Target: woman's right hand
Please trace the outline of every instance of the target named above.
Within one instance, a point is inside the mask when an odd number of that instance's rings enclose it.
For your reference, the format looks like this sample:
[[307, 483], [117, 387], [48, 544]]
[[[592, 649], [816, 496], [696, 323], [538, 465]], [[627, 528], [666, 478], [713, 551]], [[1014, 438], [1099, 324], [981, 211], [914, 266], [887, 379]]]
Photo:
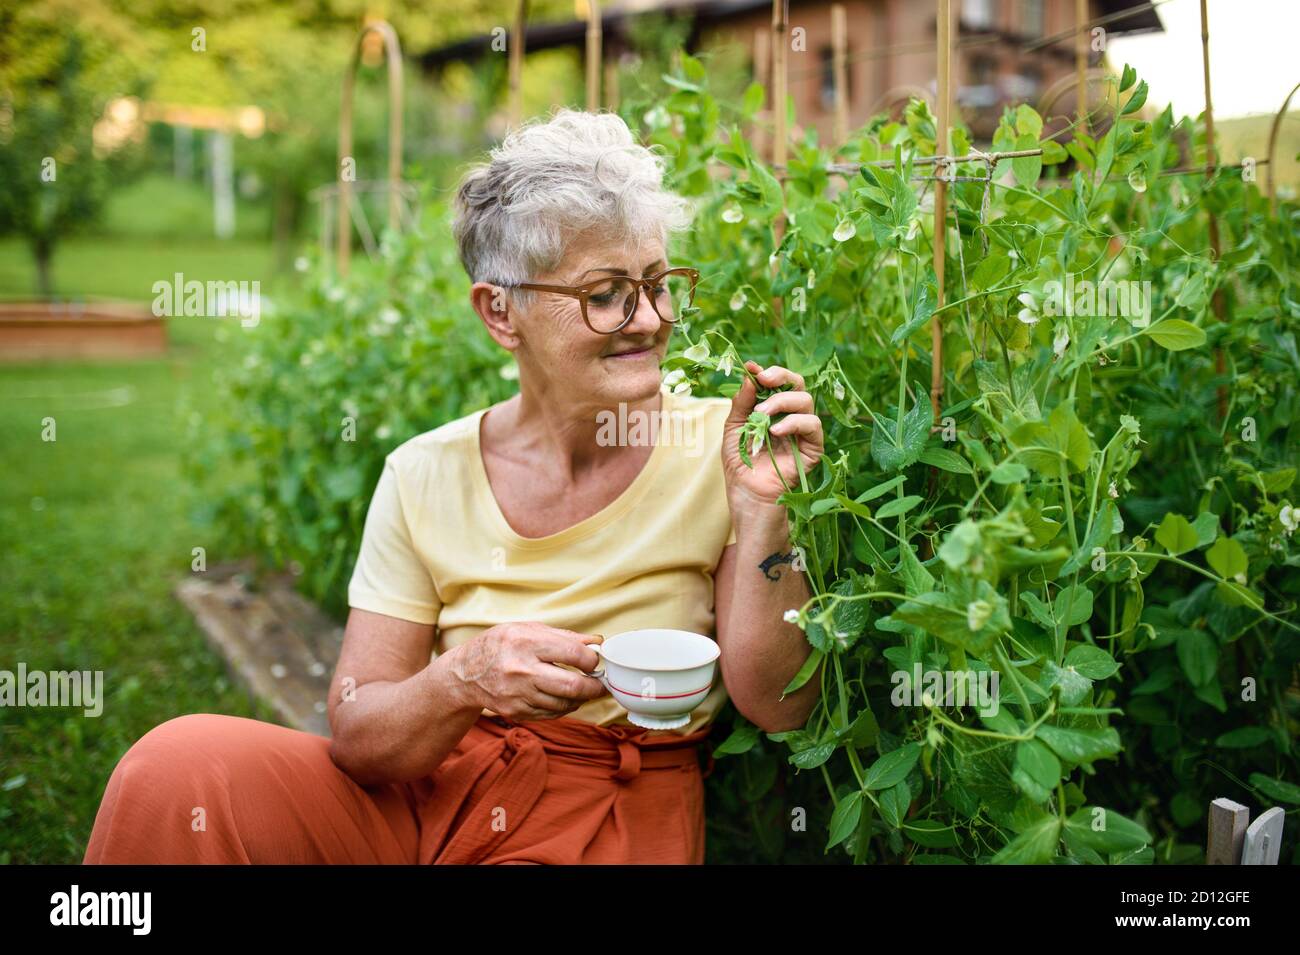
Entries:
[[602, 642], [603, 637], [578, 633], [533, 622], [513, 622], [494, 626], [455, 648], [453, 671], [474, 703], [510, 720], [554, 719], [568, 715], [589, 700], [597, 698], [607, 692], [599, 680], [555, 665], [565, 664], [587, 672], [599, 666], [599, 655], [586, 644]]

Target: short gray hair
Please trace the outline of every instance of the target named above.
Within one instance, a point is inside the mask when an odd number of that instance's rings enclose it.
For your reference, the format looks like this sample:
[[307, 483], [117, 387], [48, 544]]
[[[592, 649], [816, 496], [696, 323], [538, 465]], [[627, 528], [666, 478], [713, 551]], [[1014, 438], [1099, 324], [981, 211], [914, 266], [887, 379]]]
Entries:
[[630, 129], [618, 115], [561, 109], [549, 119], [537, 121], [510, 132], [486, 161], [469, 169], [455, 195], [453, 227], [462, 262], [471, 280], [504, 285], [527, 281], [532, 277], [558, 267], [570, 239], [590, 229], [608, 230], [611, 238], [631, 242], [651, 235], [667, 244], [670, 233], [688, 227], [693, 211], [690, 202], [663, 187], [664, 163], [661, 156], [636, 142]]

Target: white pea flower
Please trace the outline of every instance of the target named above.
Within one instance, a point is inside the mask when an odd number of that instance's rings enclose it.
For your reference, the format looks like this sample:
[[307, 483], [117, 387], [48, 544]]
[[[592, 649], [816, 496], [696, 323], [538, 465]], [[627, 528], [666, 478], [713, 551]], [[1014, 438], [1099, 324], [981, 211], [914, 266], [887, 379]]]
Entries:
[[967, 620], [968, 628], [973, 632], [980, 630], [992, 615], [993, 607], [989, 602], [981, 599], [970, 602], [967, 606]]
[[1147, 185], [1143, 168], [1139, 167], [1131, 171], [1128, 176], [1128, 183], [1133, 190], [1138, 193], [1142, 193], [1146, 191]]
[[681, 369], [674, 369], [666, 374], [663, 380], [663, 384], [671, 389], [685, 380], [685, 372]]
[[376, 429], [376, 438], [381, 441], [386, 440], [391, 436], [391, 428], [385, 424]]
[[1286, 535], [1288, 536], [1300, 528], [1300, 510], [1295, 509], [1288, 501], [1281, 509], [1279, 513], [1279, 519], [1283, 526]]
[[329, 301], [336, 303], [343, 300], [346, 294], [344, 289], [340, 286], [335, 285], [330, 287], [326, 296]]
[[1113, 499], [1118, 498], [1119, 494], [1116, 483], [1113, 479], [1108, 486], [1108, 495]]
[[1019, 256], [1017, 251], [1013, 249], [1007, 251], [1007, 256], [1013, 261], [1018, 261], [1020, 257]]
[[516, 363], [512, 362], [499, 368], [499, 374], [502, 379], [510, 381], [518, 380], [519, 374], [519, 370]]
[[1017, 316], [1018, 320], [1026, 325], [1033, 326], [1040, 320], [1037, 301], [1031, 293], [1023, 292], [1018, 295], [1018, 299], [1023, 306], [1020, 310]]
[[833, 238], [838, 242], [844, 242], [853, 238], [856, 234], [856, 227], [851, 219], [845, 219], [839, 223], [833, 233]]
[[380, 310], [379, 317], [385, 324], [392, 325], [397, 325], [401, 320], [401, 315], [399, 311], [390, 306]]
[[683, 352], [683, 356], [688, 360], [694, 363], [700, 363], [709, 357], [709, 350], [706, 341], [702, 340], [690, 346]]
[[721, 217], [723, 221], [732, 224], [741, 222], [744, 218], [744, 214], [738, 207], [730, 206], [722, 212]]
[[729, 350], [720, 357], [717, 369], [726, 376], [730, 377], [734, 370], [733, 361], [733, 353]]
[[1062, 357], [1070, 342], [1070, 338], [1067, 326], [1062, 322], [1058, 327], [1053, 343], [1053, 349], [1056, 359]]
[[672, 393], [675, 395], [684, 395], [689, 396], [691, 393], [691, 385], [689, 381], [681, 381], [672, 388]]
[[832, 383], [832, 392], [836, 400], [842, 401], [845, 396], [845, 390], [843, 382], [837, 378]]
[[761, 434], [755, 435], [755, 436], [751, 446], [751, 452], [750, 450], [751, 457], [756, 457], [761, 450], [763, 443], [763, 439]]
[[745, 304], [747, 299], [743, 289], [738, 289], [733, 295], [730, 300], [729, 304], [732, 311], [739, 311]]
[[789, 609], [784, 613], [783, 618], [785, 622], [793, 624], [797, 623], [799, 619], [799, 611], [795, 609]]

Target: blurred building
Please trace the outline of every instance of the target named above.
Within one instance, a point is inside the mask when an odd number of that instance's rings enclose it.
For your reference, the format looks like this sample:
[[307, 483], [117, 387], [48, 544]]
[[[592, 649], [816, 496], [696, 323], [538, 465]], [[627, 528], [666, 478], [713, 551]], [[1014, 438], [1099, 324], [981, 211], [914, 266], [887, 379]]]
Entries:
[[[1050, 114], [1067, 117], [1075, 112], [1076, 0], [952, 0], [955, 13], [953, 74], [956, 106], [978, 140], [990, 137], [1005, 104], [1026, 102], [1038, 105], [1047, 97]], [[879, 111], [895, 109], [914, 95], [934, 99], [936, 9], [933, 0], [843, 0], [847, 22], [847, 103], [850, 127], [855, 127]], [[770, 49], [772, 0], [611, 0], [601, 5], [604, 59], [616, 58], [628, 49], [632, 19], [648, 11], [691, 19], [687, 49], [693, 51], [727, 39], [749, 50], [753, 76], [762, 77]], [[788, 19], [793, 47], [788, 56], [789, 89], [800, 125], [815, 125], [823, 142], [830, 140], [834, 120], [831, 0], [789, 0]], [[1163, 30], [1153, 3], [1136, 0], [1087, 0], [1089, 66], [1100, 65], [1109, 36]], [[572, 46], [581, 55], [587, 31], [584, 20], [528, 24], [525, 47], [528, 52]], [[419, 59], [429, 71], [455, 60], [478, 58], [493, 49], [493, 36], [482, 34], [426, 53]]]

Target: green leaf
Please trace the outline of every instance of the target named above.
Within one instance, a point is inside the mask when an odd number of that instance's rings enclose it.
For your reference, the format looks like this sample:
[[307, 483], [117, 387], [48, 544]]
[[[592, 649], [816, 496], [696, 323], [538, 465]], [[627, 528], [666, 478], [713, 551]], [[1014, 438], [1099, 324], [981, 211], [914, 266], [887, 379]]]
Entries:
[[1178, 319], [1166, 319], [1148, 327], [1146, 334], [1162, 347], [1172, 351], [1179, 351], [1201, 346], [1206, 342], [1206, 334], [1201, 328], [1186, 321]]
[[862, 790], [856, 790], [840, 801], [836, 806], [832, 814], [830, 825], [829, 840], [826, 847], [827, 851], [845, 840], [857, 827], [861, 815], [863, 804], [863, 794]]
[[1203, 630], [1183, 630], [1178, 633], [1176, 645], [1176, 653], [1183, 671], [1194, 686], [1203, 686], [1209, 684], [1217, 675], [1219, 648], [1213, 637]]
[[914, 332], [926, 324], [930, 319], [935, 307], [937, 280], [932, 270], [928, 279], [920, 286], [909, 320], [895, 330], [891, 337], [891, 342], [896, 344], [903, 341]]
[[882, 817], [895, 829], [900, 827], [905, 816], [911, 800], [911, 794], [905, 779], [900, 781], [881, 795], [879, 802]]
[[1036, 803], [1042, 803], [1049, 799], [1061, 777], [1061, 766], [1057, 757], [1046, 745], [1035, 739], [1021, 741], [1017, 746], [1014, 767], [1011, 778], [1018, 789]]
[[1140, 109], [1144, 104], [1146, 100], [1148, 92], [1148, 87], [1146, 81], [1140, 81], [1134, 92], [1125, 105], [1122, 111], [1121, 115], [1128, 115], [1133, 113]]
[[872, 432], [870, 448], [872, 457], [883, 471], [899, 471], [917, 461], [928, 440], [933, 417], [930, 401], [917, 400], [910, 411], [903, 414], [901, 436], [897, 435], [895, 422], [876, 418]]
[[1055, 852], [1060, 836], [1060, 825], [1058, 817], [1050, 814], [1028, 827], [996, 854], [991, 859], [993, 864], [1042, 864], [1048, 862]]
[[910, 495], [890, 501], [879, 507], [876, 513], [876, 519], [881, 520], [907, 513], [918, 505], [924, 499], [916, 495]]
[[1243, 548], [1237, 541], [1231, 538], [1220, 538], [1206, 551], [1206, 558], [1211, 567], [1225, 580], [1230, 580], [1246, 574], [1248, 569], [1247, 557]]
[[967, 474], [972, 474], [973, 470], [966, 460], [954, 451], [938, 448], [927, 448], [919, 457], [920, 462], [927, 464], [952, 473]]
[[1058, 627], [1062, 630], [1085, 623], [1091, 618], [1093, 610], [1093, 595], [1084, 584], [1065, 587], [1058, 593], [1053, 607]]
[[1077, 845], [1082, 845], [1099, 853], [1106, 854], [1135, 850], [1152, 842], [1151, 834], [1139, 824], [1114, 811], [1097, 807], [1084, 806], [1071, 815], [1065, 824], [1065, 838], [1072, 849]]
[[747, 87], [742, 99], [742, 113], [747, 118], [754, 116], [762, 107], [765, 100], [765, 90], [762, 84], [754, 82]]
[[1293, 804], [1300, 805], [1300, 786], [1291, 783], [1266, 776], [1260, 773], [1252, 773], [1249, 778], [1250, 785], [1272, 799]]
[[1061, 759], [1069, 763], [1086, 763], [1097, 759], [1116, 755], [1122, 749], [1118, 733], [1114, 728], [1094, 729], [1065, 728], [1046, 724], [1037, 728], [1036, 736], [1054, 750]]
[[866, 772], [864, 779], [864, 787], [868, 790], [878, 790], [892, 787], [905, 778], [919, 759], [922, 745], [918, 742], [911, 742], [888, 753], [876, 760]]
[[856, 497], [854, 500], [860, 503], [865, 503], [881, 496], [898, 485], [902, 484], [905, 479], [904, 475], [898, 475], [888, 481], [875, 485]]
[[[1017, 183], [1023, 188], [1033, 188], [1040, 177], [1043, 163], [1041, 155], [1012, 158], [1012, 170]], [[1036, 133], [1023, 133], [1016, 138], [1015, 147], [1016, 151], [1034, 149], [1038, 147], [1038, 137]]]
[[1011, 461], [1004, 461], [996, 466], [991, 473], [990, 478], [994, 483], [1005, 485], [1025, 482], [1029, 476], [1029, 470], [1019, 463]]
[[1092, 687], [1092, 680], [1071, 667], [1061, 667], [1049, 660], [1044, 666], [1038, 682], [1046, 691], [1059, 686], [1062, 705], [1069, 706], [1077, 705], [1086, 699]]
[[713, 752], [713, 756], [731, 755], [742, 754], [749, 751], [757, 743], [760, 731], [757, 726], [750, 724], [744, 724], [735, 728], [732, 732]]
[[825, 653], [821, 650], [813, 649], [805, 663], [782, 692], [782, 697], [794, 692], [807, 683], [825, 657]]
[[1192, 524], [1197, 536], [1197, 547], [1207, 546], [1215, 540], [1219, 531], [1219, 520], [1218, 515], [1208, 511], [1200, 513]]
[[1197, 533], [1193, 525], [1180, 515], [1170, 512], [1165, 517], [1155, 534], [1156, 540], [1172, 555], [1177, 555], [1195, 549], [1199, 541]]
[[1239, 728], [1220, 735], [1215, 741], [1215, 745], [1224, 748], [1249, 748], [1270, 742], [1273, 738], [1271, 731], [1264, 727], [1256, 726]]
[[1136, 72], [1127, 62], [1123, 67], [1121, 79], [1119, 86], [1119, 92], [1126, 92], [1136, 81]]
[[1082, 644], [1070, 650], [1064, 661], [1067, 666], [1091, 680], [1106, 679], [1118, 672], [1119, 666], [1111, 654], [1101, 648], [1088, 644]]

